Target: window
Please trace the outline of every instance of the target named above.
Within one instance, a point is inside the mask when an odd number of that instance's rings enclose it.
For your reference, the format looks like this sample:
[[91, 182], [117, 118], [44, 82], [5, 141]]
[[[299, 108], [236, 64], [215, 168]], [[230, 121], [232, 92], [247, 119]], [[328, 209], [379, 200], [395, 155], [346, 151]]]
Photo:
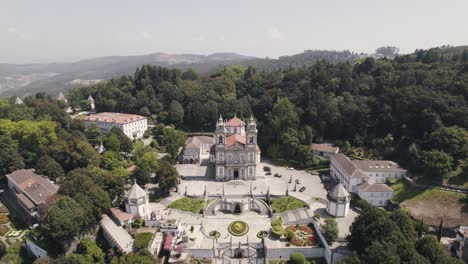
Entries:
[[249, 175], [252, 176], [253, 176], [253, 168], [250, 167], [249, 170]]
[[252, 135], [249, 140], [250, 143], [254, 143], [254, 138]]
[[223, 142], [223, 137], [221, 136], [219, 136], [219, 143], [222, 144]]

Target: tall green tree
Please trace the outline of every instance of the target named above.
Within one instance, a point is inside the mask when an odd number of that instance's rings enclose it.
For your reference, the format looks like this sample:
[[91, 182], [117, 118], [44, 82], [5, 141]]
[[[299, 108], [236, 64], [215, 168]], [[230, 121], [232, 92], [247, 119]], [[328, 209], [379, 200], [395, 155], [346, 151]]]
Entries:
[[67, 241], [72, 239], [78, 234], [82, 227], [85, 221], [85, 213], [82, 209], [80, 205], [75, 201], [69, 197], [65, 196], [61, 196], [56, 200], [52, 203], [48, 209], [46, 217], [43, 226], [50, 238], [58, 242]]
[[18, 142], [14, 140], [10, 137], [5, 135], [0, 135], [0, 176], [3, 176], [16, 170], [23, 168], [25, 164], [24, 165], [23, 157], [19, 154]]
[[84, 133], [90, 144], [91, 144], [95, 147], [100, 145], [102, 141], [102, 134], [100, 129], [96, 124], [92, 124], [88, 127], [87, 127]]
[[59, 182], [63, 180], [64, 176], [64, 171], [62, 167], [53, 159], [50, 156], [46, 155], [40, 158], [37, 162], [36, 166], [35, 167], [37, 173], [47, 176], [50, 180]]

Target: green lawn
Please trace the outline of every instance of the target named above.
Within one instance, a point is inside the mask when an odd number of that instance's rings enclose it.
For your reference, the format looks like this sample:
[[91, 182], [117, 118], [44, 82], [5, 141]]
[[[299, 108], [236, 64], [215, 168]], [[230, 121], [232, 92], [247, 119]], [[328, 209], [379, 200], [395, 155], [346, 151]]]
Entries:
[[148, 232], [144, 232], [136, 235], [135, 242], [135, 246], [138, 252], [145, 249], [148, 248], [150, 242], [153, 237], [153, 233]]
[[[203, 210], [204, 202], [203, 200], [196, 199], [192, 199], [184, 197], [175, 201], [174, 201], [170, 204], [169, 204], [168, 208], [172, 208], [190, 212], [198, 214], [199, 213]], [[209, 204], [210, 200], [208, 200]]]
[[442, 205], [452, 206], [455, 204], [461, 204], [464, 197], [463, 194], [447, 191], [441, 190], [434, 188], [420, 188], [414, 187], [407, 183], [403, 180], [399, 180], [399, 181], [390, 187], [394, 190], [394, 195], [393, 200], [399, 203], [409, 200], [416, 201], [421, 201], [436, 202]]
[[289, 210], [293, 210], [299, 208], [306, 207], [307, 205], [306, 203], [293, 197], [289, 196], [285, 196], [278, 199], [273, 200], [272, 203], [272, 208], [275, 214], [276, 213], [280, 213]]

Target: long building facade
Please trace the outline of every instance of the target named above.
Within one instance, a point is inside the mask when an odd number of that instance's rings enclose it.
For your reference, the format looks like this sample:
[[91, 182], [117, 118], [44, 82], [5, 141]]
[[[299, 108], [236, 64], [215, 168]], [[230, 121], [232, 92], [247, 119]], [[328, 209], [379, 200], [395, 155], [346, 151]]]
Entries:
[[114, 127], [118, 128], [126, 135], [131, 139], [142, 138], [144, 134], [148, 127], [147, 124], [147, 118], [142, 116], [131, 114], [119, 113], [105, 112], [96, 114], [92, 114], [84, 118], [83, 121], [86, 127], [90, 126], [91, 124], [95, 124], [100, 128], [103, 133], [107, 133]]
[[344, 186], [348, 192], [359, 194], [358, 195], [363, 199], [376, 206], [385, 206], [392, 197], [393, 193], [392, 189], [384, 183], [390, 178], [401, 178], [407, 175], [407, 171], [394, 162], [386, 160], [352, 160], [343, 154], [339, 153], [330, 157], [330, 175]]
[[235, 117], [226, 122], [220, 117], [216, 125], [215, 138], [215, 145], [212, 146], [210, 153], [210, 160], [214, 164], [216, 172], [216, 180], [220, 181], [241, 180], [256, 180], [256, 167], [260, 160], [261, 151], [257, 144], [257, 137], [258, 131], [253, 117], [251, 117], [247, 126], [240, 118]]

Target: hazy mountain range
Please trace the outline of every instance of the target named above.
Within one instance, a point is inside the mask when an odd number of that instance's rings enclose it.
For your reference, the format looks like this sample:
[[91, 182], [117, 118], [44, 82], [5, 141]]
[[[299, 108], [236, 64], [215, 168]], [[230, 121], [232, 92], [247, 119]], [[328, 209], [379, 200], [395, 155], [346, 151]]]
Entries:
[[150, 64], [182, 69], [193, 68], [199, 72], [206, 73], [211, 73], [227, 65], [239, 64], [250, 65], [262, 70], [274, 70], [295, 65], [309, 65], [319, 60], [324, 60], [334, 63], [341, 61], [349, 61], [353, 62], [366, 54], [358, 54], [347, 51], [331, 51], [307, 50], [302, 53], [290, 56], [282, 56], [277, 59], [259, 58], [232, 53], [215, 53], [210, 55], [157, 53], [139, 56], [110, 56], [65, 63], [31, 64], [0, 64], [0, 96], [23, 96], [42, 91], [52, 94], [56, 94], [61, 91], [65, 91], [73, 87], [91, 85], [100, 81], [125, 74], [133, 74], [136, 68], [144, 64]]

